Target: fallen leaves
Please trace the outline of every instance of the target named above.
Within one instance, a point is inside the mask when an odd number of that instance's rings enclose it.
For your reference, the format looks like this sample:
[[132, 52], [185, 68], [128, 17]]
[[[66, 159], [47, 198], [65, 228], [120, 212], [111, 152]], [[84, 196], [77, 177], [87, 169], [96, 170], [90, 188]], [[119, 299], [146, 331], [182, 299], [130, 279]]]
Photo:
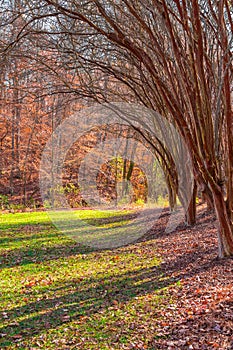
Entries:
[[160, 335], [167, 334], [167, 339], [155, 339], [151, 342], [151, 346], [157, 349], [229, 349], [233, 349], [233, 272], [232, 274], [233, 263], [232, 259], [220, 260], [215, 259], [217, 253], [217, 249], [215, 220], [212, 215], [202, 212], [197, 226], [188, 230], [184, 227], [169, 235], [164, 235], [160, 228], [160, 234], [156, 236], [156, 230], [150, 233], [152, 238], [153, 234], [156, 238], [157, 251], [163, 258], [162, 268], [164, 275], [180, 281], [180, 287], [169, 288], [169, 293], [175, 302], [175, 306], [173, 310], [167, 307], [163, 313], [163, 320], [159, 322], [157, 331]]
[[25, 280], [22, 281], [22, 288], [31, 288], [35, 286], [47, 286], [52, 284], [53, 282], [53, 281], [52, 277], [48, 277], [44, 278], [42, 277], [40, 278], [30, 278], [30, 281], [28, 278], [25, 282]]
[[[24, 278], [20, 275], [18, 296], [20, 304], [19, 308], [11, 306], [10, 302], [1, 314], [4, 324], [8, 326], [3, 328], [0, 337], [10, 339], [5, 330], [12, 335], [11, 341], [24, 348], [33, 340], [30, 348], [46, 348], [47, 340], [52, 348], [64, 349], [81, 348], [85, 349], [96, 348], [106, 348], [106, 341], [109, 349], [152, 349], [181, 350], [192, 349], [201, 350], [222, 349], [229, 350], [233, 349], [233, 259], [216, 260], [216, 231], [213, 217], [202, 213], [197, 226], [193, 228], [180, 227], [177, 231], [169, 234], [164, 233], [166, 222], [163, 217], [157, 221], [157, 226], [146, 236], [146, 241], [107, 253], [94, 253], [91, 259], [89, 254], [79, 256], [77, 265], [77, 257], [72, 250], [73, 257], [64, 257], [58, 274], [51, 271], [50, 262], [46, 273], [42, 274], [41, 265], [37, 265], [39, 274], [34, 270]], [[164, 260], [160, 266], [155, 257], [159, 257]], [[77, 275], [77, 266], [82, 268]], [[14, 311], [18, 318], [15, 323]]]

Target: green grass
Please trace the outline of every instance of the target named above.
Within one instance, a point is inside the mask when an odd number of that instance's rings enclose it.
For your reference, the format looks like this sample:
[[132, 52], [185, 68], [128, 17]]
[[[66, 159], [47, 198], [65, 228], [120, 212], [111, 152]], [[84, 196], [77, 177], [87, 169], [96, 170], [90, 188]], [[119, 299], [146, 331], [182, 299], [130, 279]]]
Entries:
[[[150, 342], [156, 335], [156, 323], [161, 311], [169, 301], [169, 281], [162, 277], [159, 266], [161, 260], [157, 259], [153, 242], [145, 242], [118, 249], [98, 251], [82, 246], [57, 230], [53, 225], [45, 212], [2, 214], [0, 220], [0, 348], [13, 349], [115, 349], [130, 348], [130, 344], [135, 343], [143, 344], [149, 349]], [[117, 218], [118, 225], [122, 225], [129, 220], [129, 212], [106, 212], [98, 213], [85, 210], [78, 213], [85, 220], [100, 227], [115, 225], [113, 218]]]

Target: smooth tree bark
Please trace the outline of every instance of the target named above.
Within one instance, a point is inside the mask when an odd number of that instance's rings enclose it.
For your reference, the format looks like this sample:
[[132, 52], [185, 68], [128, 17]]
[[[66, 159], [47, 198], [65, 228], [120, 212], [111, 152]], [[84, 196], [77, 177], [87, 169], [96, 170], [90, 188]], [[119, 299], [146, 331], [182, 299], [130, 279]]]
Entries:
[[196, 180], [194, 183], [191, 199], [188, 206], [187, 210], [185, 214], [185, 218], [186, 224], [191, 226], [195, 224], [196, 222], [196, 203], [197, 193], [197, 189]]
[[[159, 113], [167, 120], [173, 123], [185, 141], [191, 156], [196, 182], [201, 177], [201, 182], [211, 193], [219, 226], [219, 257], [233, 255], [233, 230], [232, 226], [233, 212], [233, 120], [232, 101], [232, 45], [233, 15], [230, 0], [208, 1], [201, 0], [181, 1], [134, 0], [108, 1], [96, 0], [88, 2], [43, 0], [39, 11], [30, 6], [31, 16], [17, 36], [17, 43], [23, 41], [25, 37], [38, 36], [37, 45], [43, 45], [45, 41], [50, 49], [60, 53], [60, 67], [77, 75], [76, 84], [66, 83], [66, 91], [73, 91], [79, 96], [87, 97], [99, 102], [117, 100], [139, 103]], [[39, 22], [43, 23], [48, 17], [53, 18], [53, 25], [38, 26]]]

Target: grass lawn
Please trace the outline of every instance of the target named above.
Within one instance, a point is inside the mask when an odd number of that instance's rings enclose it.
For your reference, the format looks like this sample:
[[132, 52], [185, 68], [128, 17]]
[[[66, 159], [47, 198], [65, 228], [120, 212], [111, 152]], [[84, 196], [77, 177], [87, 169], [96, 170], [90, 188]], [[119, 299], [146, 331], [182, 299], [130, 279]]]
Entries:
[[[45, 212], [0, 214], [0, 348], [19, 349], [154, 349], [149, 345], [153, 338], [162, 336], [156, 333], [157, 320], [162, 318], [167, 305], [173, 302], [169, 300], [169, 285], [160, 271], [160, 260], [156, 255], [156, 251], [150, 241], [139, 243], [118, 249], [98, 251], [82, 246], [57, 230], [53, 225]], [[115, 225], [113, 217], [118, 217], [117, 224], [125, 223], [128, 212], [98, 214], [85, 210], [80, 214], [84, 220], [88, 220], [96, 225]]]

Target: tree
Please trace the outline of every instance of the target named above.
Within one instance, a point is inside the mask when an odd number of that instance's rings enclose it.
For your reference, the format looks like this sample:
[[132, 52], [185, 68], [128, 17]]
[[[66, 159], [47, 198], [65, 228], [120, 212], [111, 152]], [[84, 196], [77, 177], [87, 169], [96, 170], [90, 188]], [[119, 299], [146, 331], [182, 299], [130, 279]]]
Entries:
[[[196, 182], [204, 188], [207, 195], [212, 196], [219, 226], [219, 257], [233, 255], [233, 160], [232, 89], [232, 42], [233, 18], [229, 0], [207, 0], [175, 1], [160, 0], [112, 0], [105, 2], [100, 0], [88, 1], [60, 1], [44, 0], [36, 17], [33, 13], [18, 36], [18, 41], [29, 33], [42, 34], [42, 39], [46, 39], [51, 47], [59, 51], [60, 59], [65, 69], [76, 73], [79, 78], [79, 86], [73, 85], [71, 90], [76, 92], [79, 96], [87, 96], [96, 100], [121, 99], [140, 103], [156, 111], [173, 123], [185, 140], [192, 157], [192, 163]], [[44, 17], [52, 19], [43, 30], [38, 30], [32, 22], [44, 21]]]

